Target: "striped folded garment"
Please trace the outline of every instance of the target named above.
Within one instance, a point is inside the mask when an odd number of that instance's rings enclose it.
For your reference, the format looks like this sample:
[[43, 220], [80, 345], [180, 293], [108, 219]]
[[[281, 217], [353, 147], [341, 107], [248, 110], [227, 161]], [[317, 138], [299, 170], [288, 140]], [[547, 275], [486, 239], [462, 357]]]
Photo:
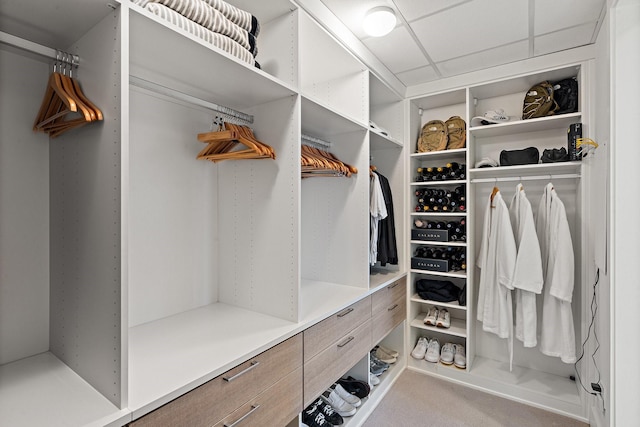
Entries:
[[[235, 21], [230, 20], [223, 12], [217, 9], [210, 4], [214, 0], [134, 0], [135, 3], [143, 7], [155, 3], [160, 4], [169, 8], [200, 25], [216, 33], [222, 34], [232, 39], [256, 56], [258, 52], [255, 34], [249, 32], [245, 27], [252, 29], [254, 20], [252, 15], [246, 12], [218, 0], [219, 6], [224, 8], [227, 14], [233, 17]], [[255, 29], [259, 30], [259, 25], [256, 18], [255, 23]], [[234, 21], [242, 23], [239, 25]]]
[[203, 0], [215, 9], [219, 11], [228, 19], [248, 32], [256, 37], [259, 35], [260, 30], [260, 26], [257, 18], [248, 12], [231, 5], [223, 0]]
[[145, 9], [157, 16], [171, 23], [201, 39], [253, 66], [257, 65], [254, 57], [251, 52], [231, 38], [219, 33], [214, 32], [210, 30], [170, 8], [159, 3], [147, 2]]

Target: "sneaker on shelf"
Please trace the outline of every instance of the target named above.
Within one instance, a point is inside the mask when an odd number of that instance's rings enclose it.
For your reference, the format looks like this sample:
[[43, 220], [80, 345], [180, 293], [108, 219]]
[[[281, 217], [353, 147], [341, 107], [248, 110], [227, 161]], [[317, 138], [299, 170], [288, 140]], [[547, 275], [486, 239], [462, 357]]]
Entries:
[[356, 412], [356, 408], [352, 405], [347, 402], [338, 395], [334, 390], [328, 389], [322, 394], [321, 398], [332, 407], [334, 411], [341, 415], [342, 417], [346, 417], [353, 416]]
[[450, 313], [445, 309], [440, 309], [438, 315], [436, 323], [436, 326], [442, 328], [449, 328], [450, 326]]
[[357, 408], [361, 405], [361, 399], [358, 397], [345, 390], [339, 383], [335, 383], [331, 388], [333, 390], [345, 401]]
[[440, 358], [440, 362], [446, 365], [450, 365], [454, 363], [454, 357], [455, 351], [454, 344], [452, 343], [445, 343], [441, 350]]
[[389, 368], [390, 364], [378, 358], [374, 353], [375, 352], [370, 352], [370, 357], [375, 363], [384, 367], [385, 369], [385, 370]]
[[309, 427], [330, 427], [331, 425], [326, 419], [324, 415], [318, 410], [317, 406], [312, 405], [303, 411], [302, 418], [303, 423]]
[[439, 342], [436, 338], [432, 338], [434, 339], [429, 340], [425, 356], [425, 360], [429, 362], [436, 363], [438, 362], [440, 355], [440, 346]]
[[466, 368], [466, 355], [465, 348], [463, 345], [459, 344], [454, 344], [454, 365], [459, 368], [464, 369]]
[[437, 319], [439, 315], [439, 309], [436, 307], [430, 307], [428, 310], [426, 315], [424, 319], [424, 323], [427, 325], [432, 326], [436, 326]]
[[424, 358], [427, 350], [428, 343], [428, 339], [424, 337], [419, 337], [415, 347], [414, 348], [411, 353], [411, 356], [416, 359], [420, 360]]
[[369, 376], [369, 380], [372, 386], [376, 386], [380, 383], [380, 379], [376, 376], [370, 373]]
[[323, 414], [324, 418], [332, 425], [336, 426], [337, 425], [343, 425], [344, 421], [341, 415], [335, 412], [332, 407], [319, 397], [311, 406], [315, 406], [319, 412]]
[[[345, 390], [361, 399], [367, 397], [370, 393], [371, 389], [369, 383], [366, 381], [356, 379], [350, 376], [346, 378], [342, 378], [337, 381]], [[376, 376], [370, 373], [370, 376]]]
[[397, 357], [390, 356], [389, 354], [383, 351], [379, 348], [372, 350], [372, 353], [376, 358], [385, 363], [390, 364], [396, 363], [397, 359]]
[[387, 369], [386, 367], [375, 362], [374, 358], [370, 357], [370, 373], [377, 376], [382, 375]]
[[399, 354], [398, 352], [394, 350], [389, 348], [382, 345], [378, 345], [378, 349], [388, 354], [389, 356], [398, 358]]

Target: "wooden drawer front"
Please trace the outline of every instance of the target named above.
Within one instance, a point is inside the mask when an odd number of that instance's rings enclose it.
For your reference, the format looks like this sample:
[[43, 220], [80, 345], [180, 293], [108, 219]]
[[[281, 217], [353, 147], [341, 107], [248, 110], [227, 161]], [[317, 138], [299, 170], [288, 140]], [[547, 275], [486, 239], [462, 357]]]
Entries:
[[294, 371], [259, 395], [252, 399], [216, 425], [216, 427], [245, 427], [258, 426], [262, 427], [267, 426], [285, 426], [299, 414], [303, 410], [302, 401], [302, 366]]
[[131, 423], [131, 427], [155, 426], [162, 427], [179, 425], [193, 427], [204, 426], [209, 427], [215, 424], [266, 389], [277, 382], [291, 372], [302, 365], [302, 338], [299, 334], [266, 351], [152, 412]]
[[362, 300], [329, 317], [304, 331], [304, 361], [306, 362], [328, 347], [330, 345], [366, 321], [370, 319], [371, 315], [371, 301], [369, 296]]
[[372, 347], [380, 341], [400, 323], [406, 319], [406, 300], [404, 296], [402, 296], [390, 304], [372, 318]]
[[394, 302], [401, 297], [405, 297], [406, 293], [406, 277], [404, 277], [379, 290], [372, 294], [372, 316], [375, 316], [382, 311], [385, 311]]
[[369, 320], [356, 329], [335, 342], [304, 365], [304, 404], [305, 408], [309, 404], [368, 353], [371, 348], [371, 321]]

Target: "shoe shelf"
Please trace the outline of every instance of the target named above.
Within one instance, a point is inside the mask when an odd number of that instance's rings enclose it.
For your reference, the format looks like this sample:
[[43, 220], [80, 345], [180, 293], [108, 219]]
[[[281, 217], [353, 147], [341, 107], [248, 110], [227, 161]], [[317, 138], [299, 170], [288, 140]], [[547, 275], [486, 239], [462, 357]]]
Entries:
[[439, 307], [444, 308], [460, 310], [467, 310], [467, 306], [462, 306], [457, 302], [440, 302], [431, 300], [427, 300], [423, 299], [416, 293], [409, 299], [413, 302], [424, 304], [428, 304]]
[[467, 337], [466, 324], [466, 320], [451, 317], [451, 324], [450, 328], [441, 328], [433, 326], [426, 325], [423, 320], [427, 314], [421, 311], [416, 318], [412, 320], [410, 325], [415, 328], [417, 328], [439, 333], [442, 334], [456, 336], [465, 338]]
[[452, 272], [454, 271], [444, 272], [433, 271], [427, 270], [411, 269], [410, 272], [416, 274], [421, 274], [437, 276], [446, 277], [462, 278], [465, 279], [467, 278], [466, 272], [464, 273]]
[[470, 127], [469, 131], [473, 136], [482, 137], [492, 137], [508, 135], [520, 133], [526, 133], [552, 129], [564, 129], [568, 128], [570, 124], [580, 122], [582, 114], [578, 112], [553, 116], [524, 120], [511, 121], [503, 123], [481, 126]]
[[447, 365], [444, 364], [439, 361], [436, 363], [429, 362], [423, 359], [418, 360], [410, 356], [407, 364], [407, 368], [412, 370], [424, 372], [428, 372], [432, 374], [442, 373], [444, 378], [450, 379], [458, 373], [467, 375], [467, 368], [459, 368], [454, 365], [455, 364]]

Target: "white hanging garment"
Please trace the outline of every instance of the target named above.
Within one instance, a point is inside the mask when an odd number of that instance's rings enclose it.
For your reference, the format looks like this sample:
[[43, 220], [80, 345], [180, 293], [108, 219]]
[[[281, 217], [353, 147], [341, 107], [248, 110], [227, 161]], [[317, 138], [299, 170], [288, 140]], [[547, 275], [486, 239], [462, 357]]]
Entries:
[[373, 173], [370, 179], [370, 241], [369, 262], [371, 266], [375, 265], [377, 260], [378, 242], [378, 231], [379, 221], [387, 217], [388, 214], [384, 197], [377, 173]]
[[483, 330], [497, 335], [501, 338], [508, 338], [510, 351], [510, 369], [512, 364], [513, 316], [511, 289], [513, 289], [513, 277], [516, 261], [516, 246], [507, 208], [499, 191], [493, 195], [493, 200], [489, 199], [485, 212], [483, 232], [477, 265], [481, 270], [480, 274], [479, 293], [477, 313], [477, 319], [483, 323]]
[[565, 207], [550, 182], [545, 188], [538, 210], [536, 225], [542, 257], [544, 280], [544, 290], [540, 349], [543, 354], [554, 357], [560, 357], [564, 363], [575, 363], [576, 357], [575, 334], [571, 304], [574, 285], [574, 257], [573, 246], [568, 222]]
[[543, 285], [543, 274], [540, 248], [536, 231], [531, 205], [527, 198], [522, 184], [518, 184], [509, 208], [510, 218], [513, 229], [517, 252], [513, 283], [515, 290], [515, 337], [521, 341], [525, 347], [535, 347], [537, 343], [537, 324], [536, 295], [541, 293]]

